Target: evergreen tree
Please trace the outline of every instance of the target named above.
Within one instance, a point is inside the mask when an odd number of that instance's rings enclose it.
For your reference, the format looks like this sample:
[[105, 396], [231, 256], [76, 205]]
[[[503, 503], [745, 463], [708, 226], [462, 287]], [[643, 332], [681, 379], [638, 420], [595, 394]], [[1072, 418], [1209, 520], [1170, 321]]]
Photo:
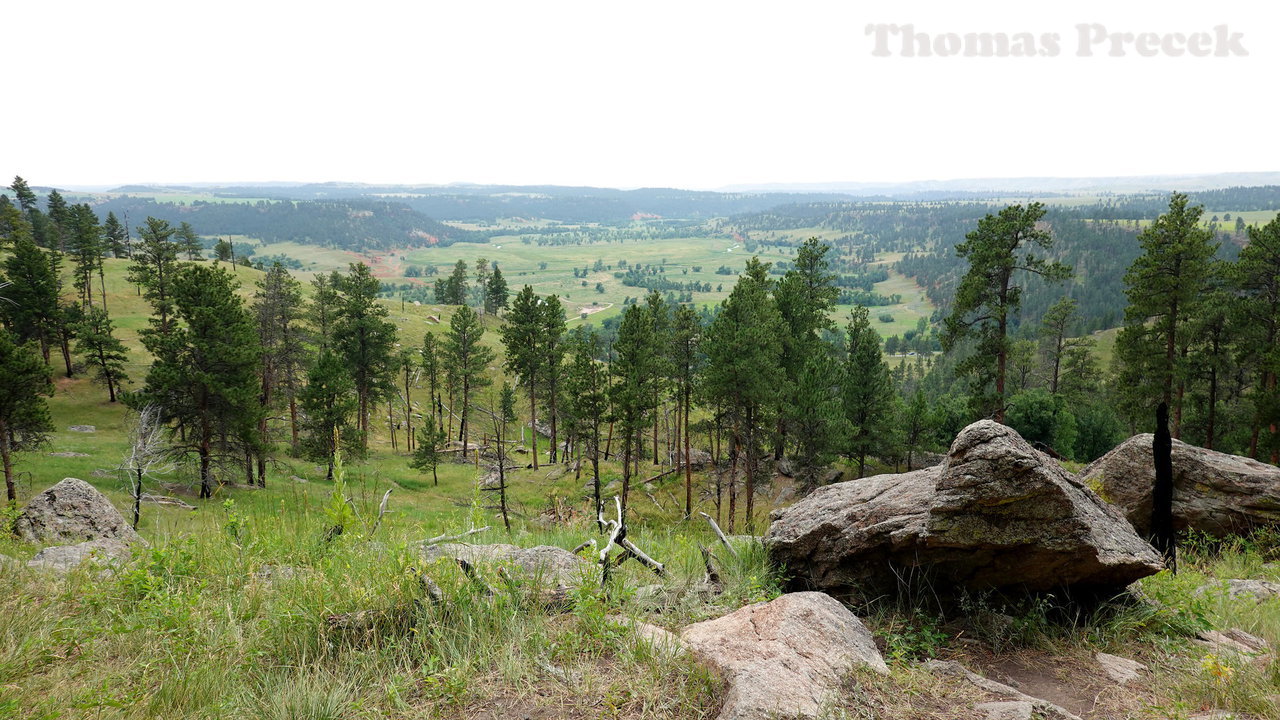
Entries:
[[103, 233], [106, 249], [116, 258], [128, 258], [130, 254], [129, 241], [127, 230], [120, 222], [113, 212], [109, 212], [103, 224]]
[[65, 252], [66, 248], [67, 237], [70, 231], [71, 219], [70, 210], [67, 202], [57, 190], [53, 189], [49, 194], [46, 201], [48, 219], [50, 223], [50, 227], [48, 240], [50, 249]]
[[21, 210], [25, 213], [29, 213], [38, 209], [38, 200], [36, 195], [30, 188], [26, 181], [20, 176], [16, 176], [9, 188], [14, 192], [15, 198]]
[[244, 455], [233, 448], [248, 449], [255, 443], [257, 422], [261, 409], [258, 396], [258, 368], [261, 352], [253, 319], [236, 293], [238, 285], [229, 271], [202, 265], [183, 265], [172, 278], [170, 299], [175, 323], [168, 334], [152, 333], [143, 337], [144, 344], [156, 358], [147, 375], [145, 388], [125, 397], [129, 405], [137, 410], [151, 403], [160, 407], [165, 421], [185, 429], [184, 439], [176, 443], [173, 450], [178, 456], [198, 456], [202, 499], [213, 496], [212, 462], [218, 457], [226, 458]]
[[1051, 394], [1059, 395], [1061, 378], [1066, 361], [1076, 348], [1090, 347], [1094, 344], [1091, 338], [1074, 338], [1069, 336], [1079, 321], [1076, 299], [1063, 297], [1048, 309], [1043, 317], [1040, 330], [1041, 350], [1048, 379], [1048, 389]]
[[443, 448], [447, 440], [445, 430], [436, 421], [436, 417], [433, 412], [428, 412], [424, 417], [422, 426], [419, 430], [418, 441], [409, 464], [411, 468], [424, 472], [430, 470], [433, 480], [433, 485], [438, 486], [437, 467], [443, 459]]
[[339, 313], [340, 295], [337, 289], [341, 282], [341, 277], [336, 271], [329, 275], [317, 274], [312, 281], [313, 293], [307, 316], [311, 329], [311, 334], [320, 351], [329, 349], [332, 345], [334, 327]]
[[541, 306], [542, 302], [530, 285], [525, 285], [516, 296], [500, 332], [506, 355], [505, 366], [507, 371], [514, 374], [524, 386], [529, 399], [533, 469], [538, 469], [539, 458], [537, 426], [538, 422], [537, 387], [539, 379], [539, 371], [544, 360], [542, 351], [543, 314]]
[[[69, 253], [73, 266], [73, 284], [86, 308], [93, 304], [93, 286], [94, 274], [102, 274], [103, 232], [96, 216], [87, 204], [73, 205], [70, 211], [70, 223], [71, 227], [69, 247]], [[105, 304], [105, 291], [102, 299]]]
[[[745, 524], [749, 533], [754, 526], [753, 515], [756, 465], [761, 437], [772, 424], [768, 413], [777, 406], [777, 395], [786, 380], [780, 365], [782, 318], [770, 293], [769, 265], [753, 257], [708, 329], [705, 345], [707, 357], [704, 391], [710, 400], [724, 409], [732, 430], [734, 466], [743, 455], [746, 472], [745, 490], [746, 495]], [[729, 511], [728, 525], [731, 532], [735, 529], [736, 481], [737, 467], [730, 474]]]
[[500, 309], [506, 309], [508, 305], [508, 286], [499, 268], [495, 263], [489, 278], [485, 295], [485, 313], [496, 315]]
[[704, 329], [695, 310], [690, 305], [681, 305], [675, 312], [672, 325], [670, 363], [679, 403], [678, 419], [682, 427], [685, 476], [685, 519], [691, 518], [692, 504], [691, 424], [690, 419], [694, 388], [697, 382], [701, 364], [700, 346]]
[[850, 428], [844, 412], [842, 392], [842, 366], [823, 346], [811, 349], [790, 390], [791, 401], [783, 408], [787, 418], [787, 426], [794, 434], [795, 457], [798, 467], [797, 479], [809, 487], [816, 486], [820, 468], [830, 465], [846, 441]]
[[12, 458], [15, 453], [33, 450], [46, 442], [48, 433], [53, 429], [46, 398], [54, 395], [49, 369], [30, 344], [20, 344], [15, 335], [0, 327], [0, 463], [5, 479], [7, 500], [11, 503], [17, 502]]
[[[774, 294], [783, 322], [781, 361], [786, 377], [786, 386], [779, 396], [781, 403], [778, 414], [780, 420], [776, 441], [775, 456], [780, 457], [787, 439], [789, 421], [794, 415], [783, 410], [795, 407], [795, 393], [800, 392], [799, 379], [811, 356], [822, 351], [819, 347], [819, 331], [835, 329], [828, 316], [839, 296], [839, 291], [835, 286], [835, 275], [830, 272], [826, 254], [831, 248], [816, 238], [809, 238], [798, 249], [793, 266], [778, 283]], [[797, 438], [798, 443], [807, 441], [801, 438]], [[811, 445], [806, 452], [814, 450]]]
[[288, 408], [292, 445], [296, 447], [298, 442], [297, 405], [296, 398], [306, 352], [300, 327], [302, 306], [300, 284], [277, 261], [257, 284], [253, 308], [262, 356], [260, 366], [260, 403], [263, 409], [258, 425], [259, 443], [262, 450], [257, 457], [257, 479], [259, 487], [265, 487], [265, 476], [267, 451], [272, 445], [269, 429], [269, 419], [284, 408]]
[[1124, 279], [1129, 304], [1125, 311], [1125, 325], [1116, 340], [1116, 355], [1121, 368], [1119, 383], [1125, 403], [1132, 417], [1149, 418], [1156, 404], [1163, 401], [1173, 412], [1172, 437], [1181, 438], [1182, 403], [1186, 378], [1187, 321], [1196, 316], [1209, 282], [1212, 261], [1217, 248], [1212, 232], [1198, 226], [1204, 208], [1189, 205], [1186, 194], [1175, 193], [1171, 198], [1168, 211], [1137, 236], [1144, 253], [1133, 262]]
[[179, 251], [186, 254], [187, 261], [200, 261], [204, 260], [203, 252], [204, 250], [202, 241], [189, 222], [183, 221], [175, 231]]
[[638, 440], [645, 427], [653, 396], [651, 385], [657, 377], [652, 370], [654, 351], [653, 326], [642, 308], [632, 303], [624, 310], [613, 347], [613, 360], [609, 367], [614, 380], [610, 389], [610, 398], [622, 446], [622, 468], [623, 472], [621, 497], [622, 521], [625, 526], [634, 458], [639, 450]]
[[957, 254], [969, 262], [969, 269], [958, 286], [951, 314], [946, 319], [942, 340], [944, 349], [950, 351], [960, 339], [974, 337], [977, 341], [976, 352], [957, 366], [957, 373], [977, 376], [973, 397], [981, 404], [981, 411], [1003, 423], [1006, 406], [1006, 374], [1010, 347], [1009, 326], [1020, 308], [1023, 289], [1020, 278], [1036, 275], [1047, 281], [1063, 281], [1072, 273], [1067, 266], [1035, 256], [1029, 251], [1035, 247], [1049, 249], [1053, 243], [1050, 233], [1036, 226], [1046, 212], [1041, 202], [1027, 205], [1011, 205], [995, 215], [987, 214], [956, 248]]
[[303, 418], [301, 424], [301, 449], [304, 455], [313, 460], [327, 462], [327, 477], [332, 481], [334, 474], [333, 458], [340, 449], [343, 456], [362, 456], [362, 435], [349, 420], [358, 410], [354, 384], [342, 358], [329, 349], [321, 349], [308, 370], [306, 384], [299, 392], [299, 403]]
[[442, 376], [439, 344], [437, 338], [434, 334], [428, 332], [424, 334], [423, 343], [420, 353], [420, 359], [423, 375], [428, 384], [430, 398], [429, 402], [428, 415], [434, 414], [436, 418], [435, 425], [439, 430], [444, 431], [444, 414], [441, 389]]
[[602, 509], [599, 463], [601, 427], [608, 412], [608, 389], [607, 370], [599, 360], [601, 345], [598, 333], [579, 324], [570, 334], [567, 342], [569, 361], [565, 376], [564, 393], [570, 414], [576, 419], [575, 428], [578, 440], [585, 446], [592, 465], [594, 509], [597, 518]]
[[449, 277], [444, 283], [444, 299], [438, 297], [437, 300], [445, 304], [456, 305], [465, 305], [468, 291], [467, 262], [461, 259], [456, 262], [454, 269]]
[[76, 353], [82, 356], [87, 366], [93, 371], [95, 379], [108, 387], [109, 402], [116, 402], [118, 392], [128, 380], [128, 376], [124, 369], [124, 365], [127, 360], [127, 349], [114, 335], [113, 326], [106, 310], [98, 307], [92, 307], [87, 310], [76, 331], [77, 340]]
[[671, 314], [670, 309], [660, 293], [652, 289], [645, 298], [645, 311], [648, 319], [652, 326], [652, 358], [650, 371], [654, 377], [647, 383], [652, 389], [653, 396], [650, 403], [651, 415], [652, 460], [654, 465], [662, 464], [659, 449], [659, 427], [661, 420], [661, 410], [671, 374], [670, 350]]
[[464, 454], [468, 446], [468, 418], [471, 407], [470, 402], [474, 391], [490, 385], [491, 380], [486, 371], [495, 356], [491, 349], [481, 344], [484, 329], [477, 314], [464, 304], [456, 311], [451, 319], [449, 331], [443, 343], [443, 355], [452, 384], [458, 389], [458, 398], [461, 402], [459, 439], [463, 442]]
[[857, 460], [859, 478], [864, 476], [867, 456], [878, 452], [889, 444], [893, 428], [892, 408], [895, 395], [888, 367], [881, 354], [879, 336], [872, 327], [867, 307], [857, 306], [851, 312], [846, 331], [846, 361], [843, 396], [845, 417], [850, 427], [846, 449], [847, 455]]
[[927, 449], [930, 430], [930, 409], [923, 389], [917, 388], [904, 410], [902, 417], [902, 435], [903, 445], [906, 455], [907, 472], [913, 470], [913, 459], [920, 452]]
[[38, 343], [45, 362], [49, 361], [50, 347], [57, 339], [60, 314], [59, 297], [59, 285], [54, 254], [39, 249], [28, 233], [16, 235], [12, 253], [4, 261], [5, 274], [10, 285], [5, 290], [6, 302], [0, 302], [0, 314], [6, 325], [17, 337], [18, 342], [34, 341]]
[[538, 370], [546, 384], [549, 403], [550, 435], [550, 445], [549, 462], [556, 463], [560, 446], [557, 423], [558, 419], [557, 404], [563, 371], [563, 361], [565, 350], [562, 339], [566, 329], [564, 309], [557, 296], [553, 294], [545, 298], [540, 305], [540, 331], [538, 335], [538, 352], [540, 359]]
[[370, 409], [395, 393], [395, 379], [397, 368], [395, 362], [396, 329], [394, 324], [387, 320], [388, 310], [376, 301], [381, 285], [364, 263], [351, 264], [349, 274], [339, 280], [337, 287], [341, 298], [333, 328], [333, 346], [344, 360], [355, 385], [359, 408], [357, 420], [362, 437], [362, 447], [367, 449]]
[[[1245, 364], [1257, 377], [1252, 399], [1253, 408], [1249, 446], [1249, 456], [1257, 458], [1260, 447], [1267, 450], [1272, 464], [1280, 464], [1280, 435], [1276, 432], [1280, 422], [1280, 395], [1277, 391], [1277, 376], [1280, 372], [1280, 215], [1264, 226], [1248, 228], [1249, 244], [1241, 250], [1238, 261], [1230, 270], [1232, 283], [1240, 292], [1232, 311], [1232, 332], [1235, 336]], [[1266, 440], [1261, 440], [1263, 426], [1267, 428]]]
[[153, 316], [150, 321], [151, 329], [142, 331], [144, 335], [148, 333], [166, 335], [172, 330], [173, 300], [173, 282], [178, 271], [177, 248], [171, 241], [175, 231], [166, 221], [148, 217], [145, 225], [138, 228], [140, 240], [132, 256], [133, 263], [129, 267], [128, 279], [141, 287], [143, 296], [152, 304]]

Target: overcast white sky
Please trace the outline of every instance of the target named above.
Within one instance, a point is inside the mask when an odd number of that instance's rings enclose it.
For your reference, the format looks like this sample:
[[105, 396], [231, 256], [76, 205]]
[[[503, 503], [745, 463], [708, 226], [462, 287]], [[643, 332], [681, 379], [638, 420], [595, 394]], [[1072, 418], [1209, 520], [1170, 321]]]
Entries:
[[[20, 174], [34, 185], [69, 185], [206, 181], [305, 181], [535, 183], [711, 188], [738, 183], [908, 180], [1008, 176], [1086, 176], [1280, 170], [1275, 97], [1280, 41], [1280, 3], [1256, 0], [1083, 0], [1074, 2], [812, 1], [595, 0], [590, 2], [455, 0], [328, 2], [76, 1], [0, 4], [7, 86], [0, 118], [0, 179]], [[1032, 58], [901, 57], [896, 37], [889, 57], [874, 57], [868, 23], [908, 23], [934, 36], [950, 32], [1059, 33], [1058, 55]], [[1208, 33], [1219, 24], [1241, 33], [1247, 57], [1140, 57], [1130, 45], [1127, 57], [1078, 57], [1077, 23], [1101, 23], [1109, 32]]]

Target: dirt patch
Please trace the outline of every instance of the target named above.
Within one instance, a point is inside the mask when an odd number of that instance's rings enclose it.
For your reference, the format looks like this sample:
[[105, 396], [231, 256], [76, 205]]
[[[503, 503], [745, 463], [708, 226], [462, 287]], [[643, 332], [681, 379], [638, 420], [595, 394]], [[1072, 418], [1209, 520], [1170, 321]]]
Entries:
[[1023, 649], [1013, 653], [976, 655], [956, 659], [974, 671], [988, 678], [1011, 686], [1027, 695], [1048, 701], [1089, 720], [1107, 720], [1132, 716], [1157, 700], [1145, 687], [1150, 683], [1136, 682], [1129, 686], [1120, 686], [1110, 679], [1089, 653], [1082, 649], [1079, 654], [1056, 655], [1043, 651]]

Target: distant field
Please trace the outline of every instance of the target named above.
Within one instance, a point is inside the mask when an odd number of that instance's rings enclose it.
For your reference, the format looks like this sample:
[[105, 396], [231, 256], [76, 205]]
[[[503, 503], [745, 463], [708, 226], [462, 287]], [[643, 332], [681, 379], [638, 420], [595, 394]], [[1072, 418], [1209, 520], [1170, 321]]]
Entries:
[[246, 197], [229, 197], [203, 193], [157, 192], [128, 192], [109, 195], [153, 199], [158, 202], [189, 205], [197, 201], [212, 203], [252, 203], [265, 202], [269, 203], [282, 202], [278, 199]]

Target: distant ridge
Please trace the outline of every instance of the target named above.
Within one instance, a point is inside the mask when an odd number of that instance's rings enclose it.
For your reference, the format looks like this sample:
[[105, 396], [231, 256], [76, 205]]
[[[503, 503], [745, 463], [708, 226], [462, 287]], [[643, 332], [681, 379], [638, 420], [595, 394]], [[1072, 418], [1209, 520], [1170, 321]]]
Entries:
[[926, 192], [1022, 193], [1133, 193], [1210, 190], [1241, 186], [1280, 185], [1280, 172], [1264, 171], [1259, 172], [1234, 172], [1210, 174], [1178, 174], [1117, 177], [1075, 177], [972, 178], [962, 179], [910, 181], [893, 183], [871, 182], [781, 183], [739, 184], [718, 188], [722, 192], [758, 192], [835, 193], [859, 196], [897, 195]]

